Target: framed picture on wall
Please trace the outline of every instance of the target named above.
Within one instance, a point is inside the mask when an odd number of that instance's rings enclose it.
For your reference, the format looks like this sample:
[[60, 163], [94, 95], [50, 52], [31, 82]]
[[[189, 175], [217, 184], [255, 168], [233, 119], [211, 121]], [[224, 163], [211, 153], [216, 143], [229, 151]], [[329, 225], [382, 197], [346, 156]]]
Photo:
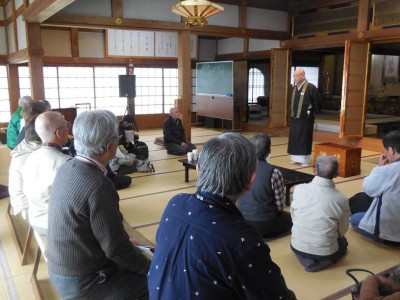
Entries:
[[384, 83], [395, 83], [399, 82], [399, 56], [393, 56], [385, 55], [383, 60], [382, 81]]

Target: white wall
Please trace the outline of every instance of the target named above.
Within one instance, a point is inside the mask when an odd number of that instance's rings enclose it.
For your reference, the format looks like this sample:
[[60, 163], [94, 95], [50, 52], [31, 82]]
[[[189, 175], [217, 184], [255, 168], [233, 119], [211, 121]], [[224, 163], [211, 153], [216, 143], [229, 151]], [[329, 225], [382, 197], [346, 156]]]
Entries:
[[44, 56], [53, 56], [72, 57], [71, 46], [70, 39], [71, 41], [70, 32], [71, 31], [53, 30], [42, 29], [41, 31], [42, 39], [42, 43], [44, 51]]
[[105, 37], [104, 33], [92, 32], [79, 32], [79, 56], [82, 57], [89, 57], [104, 58], [105, 56]]
[[10, 18], [12, 16], [12, 12], [11, 1], [6, 5], [6, 19]]
[[16, 51], [15, 46], [15, 41], [14, 34], [13, 23], [10, 23], [7, 27], [8, 46], [8, 53], [14, 53]]
[[95, 16], [112, 17], [112, 10], [111, 0], [77, 0], [63, 9], [61, 13], [69, 14], [86, 15]]
[[256, 51], [269, 50], [272, 48], [280, 48], [280, 44], [279, 40], [271, 40], [253, 39], [249, 39], [249, 51]]
[[7, 53], [6, 36], [6, 32], [5, 27], [0, 27], [0, 55], [6, 55]]
[[27, 48], [27, 44], [26, 27], [25, 22], [22, 15], [20, 15], [17, 19], [17, 24], [18, 42], [18, 50], [26, 49]]
[[217, 43], [216, 39], [199, 39], [198, 42], [198, 56], [197, 60], [200, 61], [214, 61], [217, 53]]
[[166, 21], [173, 22], [180, 22], [180, 16], [176, 14], [171, 12], [171, 8], [174, 4], [178, 3], [178, 0], [154, 0], [148, 1], [140, 0], [123, 0], [123, 18], [141, 19], [148, 20]]
[[265, 9], [251, 8], [247, 8], [247, 27], [250, 28], [267, 30], [286, 31], [287, 27], [288, 13], [283, 11], [269, 10]]
[[238, 27], [239, 25], [239, 8], [238, 6], [223, 4], [218, 4], [221, 5], [224, 9], [224, 11], [211, 17], [207, 18], [209, 26], [210, 25], [226, 26], [233, 27]]
[[242, 53], [243, 51], [243, 39], [241, 38], [228, 38], [226, 39], [222, 39], [218, 40], [218, 53], [219, 55], [224, 54], [238, 53]]
[[15, 9], [17, 9], [23, 5], [23, 0], [14, 0], [15, 4]]

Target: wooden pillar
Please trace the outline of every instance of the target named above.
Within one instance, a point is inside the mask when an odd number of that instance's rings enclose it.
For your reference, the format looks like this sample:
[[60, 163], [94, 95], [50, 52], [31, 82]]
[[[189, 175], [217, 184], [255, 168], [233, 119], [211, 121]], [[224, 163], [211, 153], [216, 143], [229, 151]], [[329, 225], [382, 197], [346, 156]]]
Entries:
[[357, 28], [357, 32], [364, 32], [368, 30], [369, 18], [370, 0], [360, 0], [359, 2], [358, 17]]
[[43, 66], [43, 56], [44, 52], [42, 47], [40, 23], [28, 23], [28, 30], [27, 34], [28, 42], [28, 64], [30, 72], [31, 87], [32, 97], [35, 100], [45, 99], [44, 85]]
[[19, 65], [13, 64], [8, 64], [8, 85], [9, 89], [10, 107], [10, 112], [13, 113], [18, 107], [18, 101], [20, 97], [19, 85], [18, 66]]
[[182, 115], [183, 113], [183, 120], [182, 120], [185, 131], [187, 142], [191, 142], [191, 94], [192, 88], [191, 59], [190, 52], [191, 36], [190, 31], [185, 31], [178, 33], [178, 79], [179, 97], [182, 101], [178, 101], [178, 107]]

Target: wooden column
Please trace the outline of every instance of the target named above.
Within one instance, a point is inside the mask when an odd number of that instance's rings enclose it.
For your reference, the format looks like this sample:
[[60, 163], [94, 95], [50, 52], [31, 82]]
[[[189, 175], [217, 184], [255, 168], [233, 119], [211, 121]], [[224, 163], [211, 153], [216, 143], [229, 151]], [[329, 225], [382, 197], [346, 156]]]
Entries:
[[28, 40], [28, 64], [30, 72], [31, 87], [32, 97], [35, 100], [45, 99], [44, 85], [43, 66], [43, 56], [44, 52], [42, 46], [40, 24], [38, 23], [28, 23], [28, 30], [27, 34]]
[[20, 97], [19, 86], [18, 65], [14, 64], [8, 64], [8, 85], [9, 89], [10, 105], [10, 112], [13, 113], [18, 107], [18, 101]]
[[364, 32], [368, 30], [369, 18], [370, 0], [360, 0], [359, 2], [358, 17], [357, 28], [357, 32]]
[[191, 94], [192, 86], [191, 61], [190, 50], [191, 38], [190, 31], [185, 31], [178, 33], [178, 79], [179, 97], [182, 101], [178, 101], [178, 107], [182, 115], [183, 113], [183, 120], [182, 120], [185, 131], [187, 142], [191, 142]]
[[79, 58], [79, 35], [78, 28], [72, 28], [70, 29], [71, 39], [71, 49], [72, 57], [76, 57]]

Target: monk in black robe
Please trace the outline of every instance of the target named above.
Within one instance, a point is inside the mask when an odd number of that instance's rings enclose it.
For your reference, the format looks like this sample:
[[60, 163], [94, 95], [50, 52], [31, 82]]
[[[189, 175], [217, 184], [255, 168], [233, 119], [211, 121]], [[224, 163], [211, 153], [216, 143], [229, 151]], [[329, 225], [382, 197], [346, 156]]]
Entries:
[[315, 114], [320, 112], [320, 95], [316, 87], [305, 79], [305, 73], [303, 69], [296, 69], [293, 77], [295, 84], [291, 94], [291, 121], [289, 133], [288, 149], [288, 153], [291, 154], [291, 163], [298, 163], [304, 166], [309, 166], [310, 162], [312, 147], [314, 122], [315, 118]]

